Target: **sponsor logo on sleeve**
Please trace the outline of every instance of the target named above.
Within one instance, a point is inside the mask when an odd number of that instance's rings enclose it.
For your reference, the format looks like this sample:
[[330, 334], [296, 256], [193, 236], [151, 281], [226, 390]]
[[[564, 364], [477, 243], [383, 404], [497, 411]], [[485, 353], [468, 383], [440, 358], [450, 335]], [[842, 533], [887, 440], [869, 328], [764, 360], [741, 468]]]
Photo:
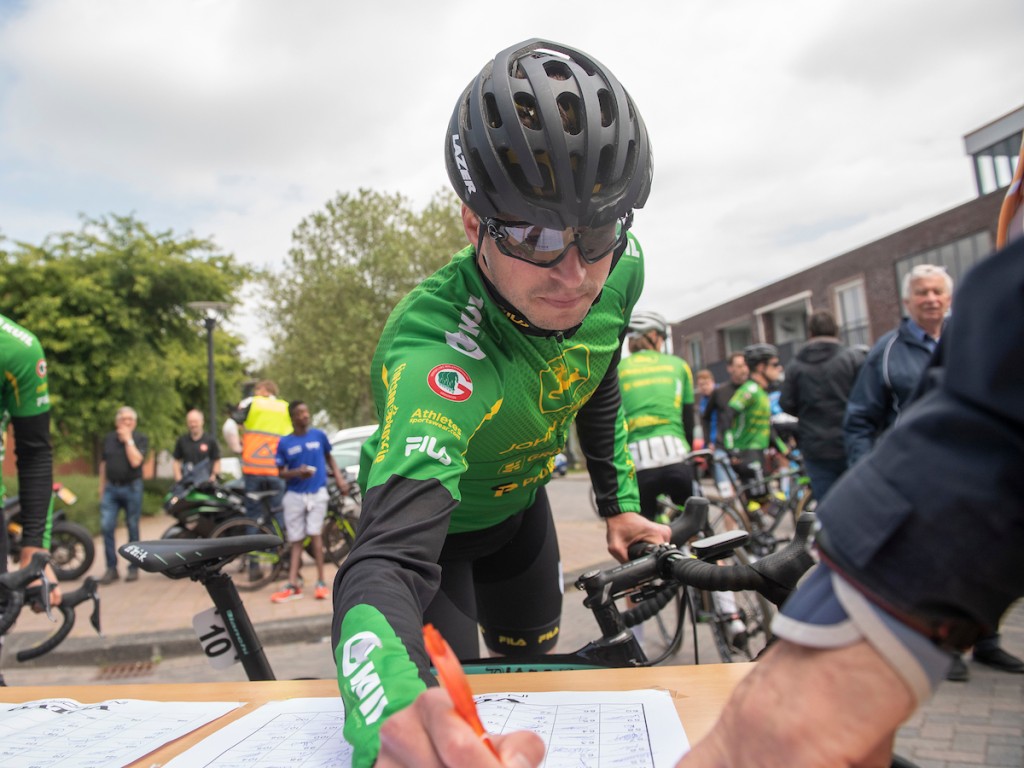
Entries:
[[439, 446], [435, 437], [414, 436], [406, 439], [405, 457], [407, 457], [416, 452], [424, 453], [432, 458], [436, 460], [444, 466], [450, 465], [452, 461], [444, 446]]
[[472, 380], [466, 372], [457, 366], [449, 364], [445, 364], [434, 367], [428, 374], [428, 384], [431, 390], [443, 398], [455, 402], [463, 402], [469, 399], [472, 394], [473, 388]]
[[380, 639], [373, 632], [365, 631], [356, 634], [345, 642], [341, 656], [341, 673], [351, 687], [353, 693], [358, 701], [358, 707], [367, 724], [373, 724], [380, 718], [388, 702], [380, 677], [369, 657], [372, 652], [383, 645]]
[[445, 332], [446, 343], [454, 349], [474, 359], [480, 360], [486, 356], [476, 340], [480, 333], [480, 325], [482, 317], [483, 298], [471, 295], [461, 314], [457, 332]]
[[45, 359], [39, 359], [36, 364], [36, 370], [37, 376], [41, 379], [45, 378], [47, 374], [47, 364]]

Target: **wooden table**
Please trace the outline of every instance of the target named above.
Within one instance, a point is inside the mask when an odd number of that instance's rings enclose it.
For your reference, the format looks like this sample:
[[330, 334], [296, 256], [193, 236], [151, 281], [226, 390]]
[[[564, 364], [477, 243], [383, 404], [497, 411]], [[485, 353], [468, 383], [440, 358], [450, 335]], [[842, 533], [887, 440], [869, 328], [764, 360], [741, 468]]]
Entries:
[[[474, 693], [509, 691], [564, 691], [662, 689], [669, 690], [690, 742], [695, 743], [711, 728], [732, 689], [752, 668], [753, 664], [718, 664], [711, 665], [582, 671], [473, 675], [469, 677]], [[245, 715], [268, 701], [307, 697], [335, 697], [339, 696], [336, 680], [299, 680], [293, 681], [214, 683], [9, 687], [4, 689], [3, 700], [14, 703], [53, 698], [71, 698], [87, 704], [112, 699], [135, 699], [165, 701], [243, 701], [246, 705], [148, 755], [131, 766], [145, 768], [166, 763], [228, 723]]]

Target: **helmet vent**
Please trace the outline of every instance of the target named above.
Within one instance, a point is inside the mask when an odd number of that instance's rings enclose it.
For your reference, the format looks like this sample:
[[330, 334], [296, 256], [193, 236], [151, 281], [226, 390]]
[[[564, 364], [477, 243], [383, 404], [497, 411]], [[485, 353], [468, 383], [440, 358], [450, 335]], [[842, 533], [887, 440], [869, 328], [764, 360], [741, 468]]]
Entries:
[[600, 89], [598, 96], [601, 112], [601, 123], [602, 127], [607, 127], [611, 125], [615, 119], [615, 110], [614, 101], [610, 92], [606, 89]]
[[543, 128], [535, 99], [532, 94], [521, 92], [514, 94], [514, 101], [520, 122], [525, 127], [534, 130], [540, 130]]
[[563, 61], [548, 60], [544, 64], [544, 69], [547, 75], [551, 79], [561, 81], [565, 81], [572, 78], [572, 73], [568, 65]]
[[579, 135], [583, 128], [579, 96], [573, 93], [560, 93], [556, 100], [560, 111], [564, 130], [571, 135]]
[[492, 128], [501, 128], [502, 122], [500, 111], [497, 106], [493, 93], [485, 93], [483, 96], [483, 110], [486, 117], [487, 124]]

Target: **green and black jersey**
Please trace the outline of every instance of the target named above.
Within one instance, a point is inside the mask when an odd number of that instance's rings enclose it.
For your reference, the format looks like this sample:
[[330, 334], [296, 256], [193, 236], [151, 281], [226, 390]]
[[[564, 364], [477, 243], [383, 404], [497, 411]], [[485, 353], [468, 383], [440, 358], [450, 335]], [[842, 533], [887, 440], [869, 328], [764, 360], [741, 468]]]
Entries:
[[489, 296], [470, 246], [406, 296], [393, 311], [380, 339], [370, 371], [380, 427], [363, 447], [359, 482], [365, 494], [357, 540], [335, 583], [334, 643], [341, 691], [347, 709], [346, 736], [356, 749], [355, 766], [371, 765], [378, 749], [377, 729], [388, 715], [407, 706], [432, 680], [422, 640], [422, 615], [439, 586], [439, 555], [447, 534], [487, 529], [528, 508], [551, 475], [555, 455], [562, 450], [574, 418], [604, 514], [640, 511], [634, 468], [628, 452], [616, 372], [625, 326], [643, 285], [643, 266], [638, 244], [630, 237], [630, 246], [613, 270], [600, 297], [578, 330], [570, 338], [524, 334]]
[[[0, 461], [4, 453], [3, 439], [8, 423], [13, 423], [18, 470], [19, 492], [23, 522], [23, 545], [48, 548], [51, 526], [49, 515], [52, 486], [52, 452], [49, 433], [49, 415], [50, 403], [45, 355], [38, 339], [28, 330], [6, 317], [0, 315], [0, 430]], [[0, 479], [0, 498], [4, 495], [3, 483]]]
[[629, 446], [638, 472], [678, 462], [691, 450], [684, 432], [683, 409], [692, 407], [694, 401], [693, 380], [689, 365], [681, 358], [652, 350], [642, 350], [630, 355], [620, 363], [619, 372], [623, 408], [626, 416]]
[[765, 450], [769, 446], [771, 435], [771, 404], [767, 393], [754, 379], [748, 379], [737, 390], [729, 402], [729, 408], [735, 412], [729, 428], [725, 431], [725, 447], [730, 450]]

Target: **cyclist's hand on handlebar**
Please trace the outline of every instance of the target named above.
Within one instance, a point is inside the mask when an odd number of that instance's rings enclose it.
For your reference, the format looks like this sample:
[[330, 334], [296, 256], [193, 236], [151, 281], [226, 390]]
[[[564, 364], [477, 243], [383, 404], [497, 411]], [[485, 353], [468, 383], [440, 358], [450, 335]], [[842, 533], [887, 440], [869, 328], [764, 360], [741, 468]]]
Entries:
[[704, 768], [753, 765], [782, 767], [812, 765], [844, 767], [890, 765], [895, 731], [915, 709], [914, 696], [897, 674], [866, 640], [842, 648], [818, 650], [780, 640], [757, 664], [754, 670], [737, 686], [713, 729], [677, 764], [677, 768]]
[[[51, 586], [49, 601], [52, 608], [60, 605], [62, 600], [61, 591], [55, 573], [49, 563], [45, 567], [45, 575]], [[21, 568], [28, 566], [34, 553], [39, 552], [49, 552], [41, 547], [36, 547], [24, 546], [21, 552], [19, 566]], [[32, 604], [33, 611], [40, 612], [43, 610], [40, 604]], [[40, 581], [36, 581], [28, 586], [35, 586], [39, 585]]]
[[441, 688], [434, 688], [424, 692], [407, 708], [390, 716], [380, 729], [381, 748], [374, 768], [453, 768], [460, 766], [475, 768], [533, 768], [540, 765], [544, 755], [543, 741], [534, 733], [523, 731], [503, 735], [490, 735], [491, 739], [501, 757], [499, 761], [462, 718], [457, 714], [447, 693]]
[[607, 532], [606, 536], [608, 551], [618, 562], [625, 562], [629, 559], [628, 549], [631, 544], [644, 541], [657, 544], [670, 542], [671, 536], [671, 530], [669, 526], [652, 522], [639, 513], [631, 513], [627, 512], [607, 519]]

